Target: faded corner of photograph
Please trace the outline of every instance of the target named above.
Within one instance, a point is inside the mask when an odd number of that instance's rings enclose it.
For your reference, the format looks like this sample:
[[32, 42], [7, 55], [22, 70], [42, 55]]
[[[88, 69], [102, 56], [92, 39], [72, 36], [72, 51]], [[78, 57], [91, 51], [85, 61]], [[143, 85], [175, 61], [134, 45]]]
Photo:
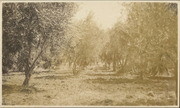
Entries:
[[72, 1], [68, 2], [3, 2], [2, 5], [2, 79], [2, 105], [5, 106], [137, 106], [153, 106], [178, 106], [178, 90], [178, 6], [177, 2], [126, 2], [114, 1], [110, 2], [106, 1], [90, 1], [92, 2], [80, 1], [77, 2]]

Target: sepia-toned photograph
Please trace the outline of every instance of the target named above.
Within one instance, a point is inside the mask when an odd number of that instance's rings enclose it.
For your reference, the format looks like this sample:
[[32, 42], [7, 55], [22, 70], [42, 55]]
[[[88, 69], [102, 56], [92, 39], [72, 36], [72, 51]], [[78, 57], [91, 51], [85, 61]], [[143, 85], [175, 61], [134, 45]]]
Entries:
[[81, 106], [92, 106], [97, 107], [114, 106], [137, 107], [158, 106], [175, 107], [179, 106], [179, 95], [178, 50], [178, 1], [160, 1], [158, 2], [148, 1], [68, 1], [16, 1], [1, 1], [2, 9], [1, 22], [2, 42], [1, 46], [2, 54], [1, 75], [2, 79], [1, 106], [60, 106], [70, 106], [74, 107]]

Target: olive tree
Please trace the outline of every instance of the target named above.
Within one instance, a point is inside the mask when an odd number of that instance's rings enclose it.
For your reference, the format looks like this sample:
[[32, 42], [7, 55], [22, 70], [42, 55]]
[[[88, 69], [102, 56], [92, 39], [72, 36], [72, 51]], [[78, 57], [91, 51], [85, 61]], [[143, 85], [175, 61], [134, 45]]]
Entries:
[[98, 44], [99, 44], [100, 38], [102, 37], [103, 31], [100, 29], [99, 28], [96, 23], [93, 19], [93, 13], [89, 13], [87, 17], [85, 19], [75, 22], [74, 23], [69, 31], [68, 35], [69, 37], [69, 43], [70, 43], [65, 54], [65, 55], [67, 59], [73, 66], [73, 73], [75, 74], [79, 73], [77, 71], [77, 67], [83, 69], [89, 65], [90, 65], [96, 61], [98, 61], [95, 59], [97, 59], [100, 52], [100, 48]]
[[17, 58], [17, 66], [20, 66], [24, 68], [25, 74], [25, 79], [23, 83], [24, 87], [29, 85], [29, 81], [34, 68], [38, 60], [40, 60], [41, 56], [49, 51], [48, 50], [48, 49], [57, 48], [56, 51], [59, 48], [55, 46], [60, 46], [61, 44], [62, 43], [58, 41], [61, 41], [64, 36], [64, 33], [66, 28], [70, 21], [72, 16], [73, 16], [75, 5], [74, 3], [67, 3], [64, 2], [60, 3], [3, 3], [3, 68], [9, 67], [9, 63], [8, 65], [6, 61], [9, 61], [11, 56], [16, 53], [18, 55]]

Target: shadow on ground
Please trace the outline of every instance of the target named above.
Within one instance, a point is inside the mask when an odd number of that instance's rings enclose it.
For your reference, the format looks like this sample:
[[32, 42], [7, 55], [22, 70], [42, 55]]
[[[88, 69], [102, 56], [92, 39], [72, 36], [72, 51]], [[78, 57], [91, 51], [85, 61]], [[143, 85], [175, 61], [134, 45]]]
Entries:
[[35, 77], [35, 79], [45, 79], [56, 80], [54, 79], [64, 80], [70, 78], [74, 78], [74, 76], [72, 75], [67, 75], [59, 76], [53, 75], [49, 76], [50, 75], [46, 76]]
[[106, 76], [117, 76], [117, 74], [86, 74], [89, 76], [103, 76], [101, 77]]
[[161, 82], [157, 80], [147, 79], [141, 80], [143, 79], [136, 79], [122, 78], [108, 78], [110, 79], [104, 78], [97, 78], [95, 79], [89, 79], [85, 80], [86, 82], [93, 83], [108, 84], [116, 84], [127, 83], [142, 84], [147, 84], [158, 83]]
[[128, 83], [140, 83], [140, 81], [136, 79], [132, 79], [122, 78], [109, 78], [111, 79], [103, 78], [97, 78], [95, 79], [87, 79], [86, 82], [96, 83], [105, 84], [115, 84]]
[[32, 93], [39, 92], [43, 92], [44, 90], [37, 89], [37, 88], [33, 86], [25, 87], [24, 87], [20, 85], [15, 85], [5, 84], [3, 85], [2, 86], [2, 94], [4, 95], [5, 94], [20, 93], [20, 92], [23, 93]]

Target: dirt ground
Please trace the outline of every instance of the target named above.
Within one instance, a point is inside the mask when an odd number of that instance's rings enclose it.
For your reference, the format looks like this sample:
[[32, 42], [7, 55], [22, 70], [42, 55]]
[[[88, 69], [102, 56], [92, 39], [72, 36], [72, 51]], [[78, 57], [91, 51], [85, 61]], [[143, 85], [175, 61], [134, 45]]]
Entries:
[[3, 105], [44, 105], [57, 106], [55, 105], [62, 106], [134, 106], [138, 105], [139, 106], [143, 105], [143, 106], [175, 105], [175, 81], [171, 80], [158, 80], [154, 79], [152, 80], [146, 79], [142, 80], [132, 79], [127, 75], [123, 76], [121, 75], [117, 76], [114, 72], [97, 69], [93, 70], [94, 69], [88, 69], [81, 71], [79, 75], [74, 77], [70, 69], [65, 68], [61, 68], [55, 71], [51, 71], [37, 72], [32, 75], [30, 82], [30, 87], [24, 88], [21, 86], [24, 79], [24, 74], [19, 72], [14, 72], [7, 75], [3, 75], [2, 96]]

